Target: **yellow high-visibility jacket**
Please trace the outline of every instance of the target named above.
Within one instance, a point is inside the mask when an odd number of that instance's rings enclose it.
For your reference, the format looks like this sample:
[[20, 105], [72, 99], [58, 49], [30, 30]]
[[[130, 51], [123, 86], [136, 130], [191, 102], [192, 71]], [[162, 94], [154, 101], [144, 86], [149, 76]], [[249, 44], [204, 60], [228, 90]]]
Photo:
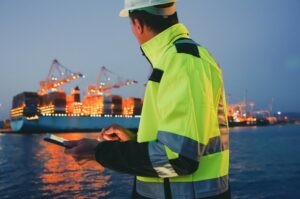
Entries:
[[[138, 133], [138, 143], [149, 142], [148, 149], [151, 162], [159, 177], [149, 177], [137, 176], [136, 190], [140, 195], [151, 198], [166, 198], [166, 186], [173, 198], [202, 198], [221, 194], [228, 189], [229, 152], [228, 139], [228, 124], [222, 72], [215, 60], [206, 49], [189, 39], [189, 33], [183, 24], [176, 24], [156, 36], [142, 45], [142, 50], [153, 67], [153, 71], [148, 81], [144, 101]], [[193, 174], [179, 176], [176, 171], [168, 161], [178, 158], [179, 155], [199, 162], [199, 166]]]

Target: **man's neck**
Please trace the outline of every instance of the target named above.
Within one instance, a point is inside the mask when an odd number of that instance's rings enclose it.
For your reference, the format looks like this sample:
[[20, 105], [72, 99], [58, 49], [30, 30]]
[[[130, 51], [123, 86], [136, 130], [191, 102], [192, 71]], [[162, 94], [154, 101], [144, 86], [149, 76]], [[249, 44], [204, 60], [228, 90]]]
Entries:
[[143, 30], [145, 31], [145, 34], [139, 38], [139, 41], [140, 45], [141, 45], [148, 41], [157, 35], [158, 33], [152, 31], [148, 29]]

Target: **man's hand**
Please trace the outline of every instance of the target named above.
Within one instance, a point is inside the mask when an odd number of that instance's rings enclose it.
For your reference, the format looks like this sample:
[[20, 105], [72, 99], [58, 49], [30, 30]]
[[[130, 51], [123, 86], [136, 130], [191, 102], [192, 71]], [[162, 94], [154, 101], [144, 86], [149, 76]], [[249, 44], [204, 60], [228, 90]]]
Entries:
[[129, 130], [121, 126], [114, 124], [113, 125], [103, 128], [98, 137], [98, 141], [108, 140], [109, 141], [113, 141], [118, 140], [122, 142], [123, 142], [131, 140], [136, 140], [136, 134]]
[[69, 149], [65, 149], [65, 154], [71, 155], [74, 159], [82, 168], [91, 169], [103, 170], [104, 168], [97, 162], [95, 158], [95, 153], [96, 147], [98, 144], [100, 142], [94, 139], [87, 139], [85, 138], [80, 140], [65, 141], [64, 143], [68, 148]]

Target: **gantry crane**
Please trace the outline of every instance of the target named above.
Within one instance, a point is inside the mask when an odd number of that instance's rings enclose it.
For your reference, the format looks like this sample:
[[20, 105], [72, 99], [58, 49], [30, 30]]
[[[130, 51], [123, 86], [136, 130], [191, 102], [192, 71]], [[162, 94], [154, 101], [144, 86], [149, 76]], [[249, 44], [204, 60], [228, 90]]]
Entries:
[[132, 80], [124, 79], [107, 69], [106, 67], [102, 66], [100, 71], [96, 79], [96, 80], [95, 84], [88, 86], [87, 95], [87, 96], [98, 95], [102, 95], [106, 94], [108, 97], [110, 94], [110, 90], [112, 89], [119, 88], [125, 86], [127, 86], [138, 83], [136, 80]]
[[50, 68], [49, 72], [45, 81], [40, 81], [40, 88], [38, 92], [39, 95], [43, 95], [47, 94], [50, 90], [56, 91], [58, 87], [61, 91], [63, 85], [72, 81], [79, 78], [84, 77], [81, 73], [75, 73], [70, 70], [61, 64], [55, 59], [52, 64]]

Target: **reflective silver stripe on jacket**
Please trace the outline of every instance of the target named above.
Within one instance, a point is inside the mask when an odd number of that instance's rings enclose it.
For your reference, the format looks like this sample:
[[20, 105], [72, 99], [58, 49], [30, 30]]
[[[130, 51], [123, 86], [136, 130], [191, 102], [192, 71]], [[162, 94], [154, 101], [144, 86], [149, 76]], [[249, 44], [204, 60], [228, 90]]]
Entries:
[[[194, 199], [203, 198], [207, 197], [214, 196], [221, 194], [228, 190], [228, 176], [224, 176], [218, 178], [201, 181], [195, 182], [170, 182], [170, 186], [173, 199]], [[145, 182], [137, 180], [136, 185], [136, 189], [139, 194], [146, 197], [158, 199], [164, 199], [164, 183], [149, 182]]]
[[182, 155], [193, 160], [199, 161], [202, 155], [209, 155], [211, 154], [220, 152], [225, 150], [228, 149], [228, 144], [224, 143], [229, 141], [227, 140], [225, 135], [225, 137], [221, 136], [211, 137], [207, 145], [205, 145], [194, 140], [190, 138], [176, 134], [168, 132], [159, 131], [157, 135], [158, 142], [159, 142], [169, 147], [172, 151]]
[[164, 146], [164, 145], [158, 142], [150, 142], [148, 146], [149, 154], [150, 159], [153, 167], [159, 176], [159, 177], [163, 178], [174, 177], [178, 176], [178, 175], [175, 171], [172, 166], [169, 162]]
[[226, 140], [226, 136], [222, 136], [223, 138], [223, 142], [221, 141], [221, 137], [217, 136], [210, 139], [207, 145], [201, 144], [196, 141], [184, 136], [178, 135], [173, 133], [163, 132], [158, 132], [158, 141], [150, 142], [148, 146], [149, 154], [150, 159], [153, 167], [157, 173], [159, 177], [163, 178], [167, 178], [174, 177], [178, 176], [171, 164], [170, 164], [165, 150], [164, 145], [168, 146], [172, 151], [181, 155], [187, 158], [194, 160], [199, 161], [201, 156], [204, 156], [220, 152], [228, 149], [228, 144], [225, 143], [228, 142], [228, 137]]
[[222, 142], [224, 148], [227, 149], [229, 148], [229, 136], [228, 121], [226, 112], [225, 107], [226, 99], [225, 101], [224, 87], [222, 87], [221, 92], [221, 93], [218, 106], [218, 118], [220, 133], [221, 138]]

